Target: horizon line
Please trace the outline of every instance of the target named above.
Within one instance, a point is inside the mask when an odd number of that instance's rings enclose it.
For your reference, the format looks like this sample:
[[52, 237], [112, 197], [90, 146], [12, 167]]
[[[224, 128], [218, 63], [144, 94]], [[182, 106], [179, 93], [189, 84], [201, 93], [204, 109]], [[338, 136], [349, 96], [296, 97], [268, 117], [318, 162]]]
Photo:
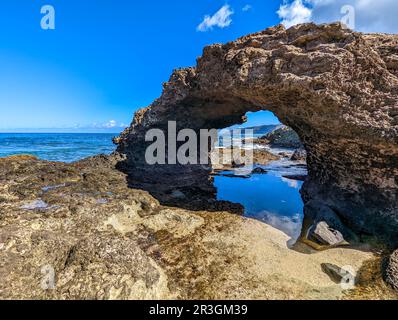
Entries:
[[119, 134], [123, 131], [113, 132], [106, 132], [100, 131], [102, 132], [96, 131], [70, 131], [22, 131], [14, 131], [12, 130], [8, 131], [4, 131], [0, 130], [0, 134]]

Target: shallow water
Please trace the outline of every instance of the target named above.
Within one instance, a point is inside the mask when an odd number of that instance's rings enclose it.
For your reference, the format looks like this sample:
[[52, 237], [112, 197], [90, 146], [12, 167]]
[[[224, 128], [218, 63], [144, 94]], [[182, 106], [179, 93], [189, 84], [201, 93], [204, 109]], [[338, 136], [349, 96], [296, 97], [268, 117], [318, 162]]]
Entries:
[[215, 185], [218, 191], [217, 196], [218, 200], [223, 200], [242, 204], [245, 209], [245, 216], [257, 219], [282, 231], [292, 238], [289, 244], [293, 245], [300, 236], [304, 217], [303, 212], [303, 202], [301, 198], [300, 192], [303, 182], [285, 178], [282, 175], [306, 175], [307, 171], [305, 167], [299, 166], [294, 162], [285, 159], [273, 162], [266, 166], [260, 166], [269, 172], [266, 174], [255, 174], [248, 178], [241, 178], [221, 176], [215, 176]]
[[40, 133], [31, 134], [25, 133], [21, 134], [11, 133], [0, 133], [0, 157], [23, 154], [27, 154], [32, 155], [44, 160], [64, 162], [71, 162], [99, 154], [110, 154], [116, 149], [111, 140], [116, 134], [102, 133], [98, 134], [86, 133], [83, 134], [73, 133], [64, 134], [60, 133], [50, 133], [52, 134]]

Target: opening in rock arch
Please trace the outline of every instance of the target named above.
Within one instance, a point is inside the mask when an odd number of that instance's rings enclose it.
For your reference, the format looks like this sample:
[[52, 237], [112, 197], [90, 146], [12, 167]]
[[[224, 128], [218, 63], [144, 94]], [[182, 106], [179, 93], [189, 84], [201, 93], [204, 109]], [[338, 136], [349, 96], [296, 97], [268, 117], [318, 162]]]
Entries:
[[[308, 177], [302, 189], [306, 216], [319, 221], [328, 220], [329, 223], [319, 225], [327, 232], [329, 226], [350, 238], [353, 230], [358, 235], [376, 235], [395, 245], [398, 239], [397, 200], [397, 132], [394, 108], [396, 108], [396, 70], [390, 67], [391, 53], [384, 48], [392, 47], [395, 40], [353, 33], [342, 28], [340, 24], [319, 26], [304, 25], [286, 30], [282, 27], [271, 28], [224, 45], [216, 44], [205, 48], [195, 67], [175, 70], [164, 87], [161, 97], [145, 108], [138, 111], [131, 126], [122, 133], [115, 141], [118, 145], [116, 153], [120, 155], [118, 167], [129, 175], [128, 179], [130, 187], [138, 187], [143, 184], [151, 191], [162, 192], [163, 186], [156, 186], [161, 180], [166, 186], [177, 189], [191, 185], [194, 193], [202, 192], [209, 193], [214, 192], [206, 176], [206, 170], [198, 166], [184, 166], [169, 165], [149, 166], [145, 160], [145, 151], [148, 145], [145, 139], [146, 131], [153, 129], [167, 130], [167, 121], [176, 121], [181, 129], [190, 128], [196, 132], [201, 129], [222, 128], [241, 123], [245, 114], [251, 111], [270, 110], [299, 134], [307, 151]], [[192, 208], [201, 209], [207, 202], [199, 200], [187, 203]], [[368, 79], [367, 85], [363, 85], [364, 79]]]
[[[217, 190], [217, 200], [241, 204], [244, 209], [243, 214], [247, 217], [254, 218], [279, 229], [291, 237], [290, 245], [294, 244], [301, 234], [304, 215], [303, 209], [304, 205], [300, 194], [300, 190], [307, 175], [306, 156], [302, 143], [296, 133], [290, 128], [283, 125], [271, 112], [262, 111], [247, 114], [248, 121], [243, 125], [234, 126], [224, 130], [248, 129], [253, 130], [254, 168], [250, 175], [241, 176], [228, 169], [219, 169], [215, 172], [214, 185]], [[219, 148], [229, 148], [225, 144]]]

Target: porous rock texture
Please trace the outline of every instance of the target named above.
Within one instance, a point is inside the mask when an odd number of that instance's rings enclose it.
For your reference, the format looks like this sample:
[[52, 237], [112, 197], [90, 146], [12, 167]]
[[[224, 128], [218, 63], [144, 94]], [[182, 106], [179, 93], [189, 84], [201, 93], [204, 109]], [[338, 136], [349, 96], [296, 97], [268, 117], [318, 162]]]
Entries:
[[[372, 253], [365, 248], [339, 248], [311, 254], [298, 252], [288, 248], [289, 237], [277, 230], [260, 222], [226, 212], [191, 211], [178, 208], [161, 206], [157, 200], [144, 191], [128, 188], [125, 175], [115, 169], [115, 158], [100, 156], [72, 164], [46, 162], [27, 157], [22, 158], [0, 159], [0, 299], [335, 299], [344, 297], [341, 286], [335, 283], [320, 269], [323, 262], [339, 266], [351, 265], [359, 273], [364, 264], [374, 259]], [[370, 299], [381, 295], [370, 288], [375, 284], [373, 276], [371, 282], [367, 281], [362, 285]], [[380, 293], [383, 298], [397, 297], [386, 288]]]
[[384, 271], [384, 278], [387, 283], [395, 290], [398, 291], [398, 250], [394, 251], [396, 252], [393, 252], [386, 262], [386, 267]]
[[211, 190], [207, 183], [206, 166], [147, 166], [145, 159], [145, 150], [149, 143], [145, 142], [145, 133], [152, 128], [167, 129], [167, 121], [176, 120], [178, 128], [190, 128], [196, 130], [210, 128], [223, 128], [244, 122], [246, 113], [269, 109], [286, 125], [292, 128], [300, 137], [308, 154], [309, 177], [301, 191], [306, 204], [312, 200], [320, 201], [331, 208], [346, 223], [358, 232], [380, 235], [398, 243], [398, 35], [362, 34], [345, 29], [339, 24], [316, 25], [304, 24], [286, 30], [282, 25], [246, 36], [226, 44], [215, 44], [205, 48], [195, 67], [176, 70], [164, 87], [161, 97], [148, 107], [138, 111], [132, 124], [117, 140], [119, 153], [125, 155], [125, 161], [119, 166], [130, 174], [131, 180], [182, 186], [202, 185]]

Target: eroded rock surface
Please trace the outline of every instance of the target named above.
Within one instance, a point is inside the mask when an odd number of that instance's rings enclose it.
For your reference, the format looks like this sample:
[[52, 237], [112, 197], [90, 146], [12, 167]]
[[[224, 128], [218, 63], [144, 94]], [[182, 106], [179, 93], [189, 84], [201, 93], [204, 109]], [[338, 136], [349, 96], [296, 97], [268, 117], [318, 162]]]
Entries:
[[386, 268], [384, 274], [385, 281], [395, 290], [398, 292], [398, 250], [396, 250], [396, 251], [392, 253], [390, 257], [388, 259], [386, 264]]
[[282, 126], [264, 136], [263, 139], [266, 139], [271, 146], [274, 147], [295, 148], [295, 149], [302, 148], [302, 144], [299, 137], [296, 132], [290, 128], [285, 126]]
[[[192, 211], [163, 206], [146, 192], [128, 188], [125, 175], [115, 169], [116, 162], [114, 158], [96, 157], [73, 164], [53, 163], [32, 159], [0, 159], [0, 299], [323, 299], [343, 297], [342, 287], [331, 280], [321, 269], [322, 262], [340, 266], [351, 265], [356, 271], [360, 271], [365, 262], [373, 259], [373, 254], [365, 248], [335, 249], [312, 254], [302, 253], [288, 249], [287, 244], [289, 237], [267, 225], [226, 212]], [[39, 199], [48, 206], [26, 206]]]
[[147, 166], [145, 159], [146, 144], [144, 137], [149, 128], [167, 129], [167, 121], [176, 120], [179, 128], [190, 128], [196, 130], [209, 128], [224, 128], [245, 121], [245, 114], [250, 111], [270, 110], [285, 124], [297, 132], [308, 153], [309, 176], [302, 191], [305, 202], [316, 200], [329, 207], [357, 232], [374, 234], [385, 237], [392, 242], [397, 242], [398, 236], [398, 70], [397, 65], [398, 35], [367, 35], [343, 29], [339, 24], [324, 25], [304, 24], [286, 30], [280, 26], [249, 35], [227, 44], [215, 44], [205, 48], [195, 67], [176, 70], [164, 87], [163, 95], [147, 108], [137, 112], [133, 123], [117, 140], [119, 153], [127, 157], [120, 167], [128, 173], [131, 181], [141, 180], [147, 183], [157, 183], [162, 180], [178, 186], [201, 185], [210, 192], [206, 167], [200, 166]]
[[305, 149], [300, 148], [300, 149], [295, 150], [291, 158], [292, 161], [295, 161], [306, 162], [307, 156], [307, 151], [306, 153]]

